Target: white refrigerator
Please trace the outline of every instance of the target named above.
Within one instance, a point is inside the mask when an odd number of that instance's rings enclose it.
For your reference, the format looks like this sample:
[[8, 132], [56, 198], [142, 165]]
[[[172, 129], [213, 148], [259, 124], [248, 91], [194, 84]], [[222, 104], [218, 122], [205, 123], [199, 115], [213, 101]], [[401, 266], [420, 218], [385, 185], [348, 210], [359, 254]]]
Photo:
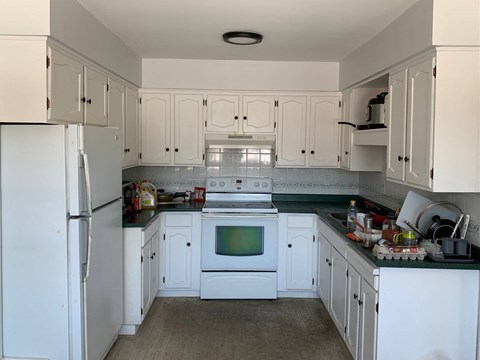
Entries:
[[2, 279], [3, 351], [5, 357], [63, 360], [98, 360], [104, 357], [115, 340], [123, 319], [122, 206], [121, 195], [121, 142], [119, 129], [77, 125], [1, 125], [0, 130]]

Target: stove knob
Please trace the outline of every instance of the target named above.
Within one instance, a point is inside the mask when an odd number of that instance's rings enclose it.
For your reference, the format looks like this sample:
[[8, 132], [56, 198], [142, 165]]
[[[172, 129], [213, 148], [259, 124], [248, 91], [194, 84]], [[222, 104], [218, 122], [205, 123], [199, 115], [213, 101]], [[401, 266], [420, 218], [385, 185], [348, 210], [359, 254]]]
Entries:
[[211, 181], [210, 183], [210, 187], [215, 187], [216, 186], [216, 182], [215, 181]]
[[262, 185], [263, 188], [267, 188], [268, 187], [268, 183], [267, 182], [263, 182]]
[[260, 185], [260, 183], [259, 182], [255, 182], [254, 185], [254, 187], [258, 188]]
[[220, 181], [219, 184], [220, 187], [224, 187], [225, 186], [225, 182], [224, 181]]

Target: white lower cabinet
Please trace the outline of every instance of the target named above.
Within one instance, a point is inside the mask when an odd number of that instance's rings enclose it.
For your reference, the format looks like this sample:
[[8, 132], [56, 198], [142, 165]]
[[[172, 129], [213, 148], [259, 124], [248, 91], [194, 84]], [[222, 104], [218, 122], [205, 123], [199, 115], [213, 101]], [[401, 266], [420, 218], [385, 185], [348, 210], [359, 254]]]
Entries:
[[200, 234], [201, 214], [198, 212], [166, 212], [161, 214], [161, 230], [160, 251], [161, 255], [160, 262], [160, 296], [198, 296], [200, 288]]
[[334, 322], [338, 330], [341, 334], [344, 334], [346, 321], [346, 302], [347, 268], [348, 264], [346, 260], [339, 252], [336, 248], [332, 246], [331, 253], [331, 274], [330, 297], [330, 302], [329, 311]]
[[377, 324], [378, 312], [378, 293], [374, 289], [365, 279], [361, 279], [361, 287], [359, 307], [360, 322], [358, 324], [358, 329], [357, 333], [358, 337], [358, 355], [357, 359], [363, 360], [376, 359]]
[[362, 283], [360, 274], [352, 267], [349, 267], [347, 275], [347, 290], [346, 313], [347, 321], [345, 331], [345, 341], [350, 352], [355, 359], [357, 353], [358, 335], [359, 319], [360, 313], [359, 308], [359, 304], [361, 297], [361, 285]]
[[277, 273], [278, 277], [278, 285], [279, 297], [284, 291], [286, 296], [306, 296], [310, 293], [314, 296], [316, 289], [317, 246], [316, 235], [316, 216], [308, 214], [279, 214], [279, 247], [278, 269]]
[[124, 228], [123, 232], [124, 252], [124, 321], [119, 333], [125, 335], [134, 335], [144, 319], [158, 291], [159, 255], [159, 240], [160, 220], [158, 216], [147, 227], [143, 228]]

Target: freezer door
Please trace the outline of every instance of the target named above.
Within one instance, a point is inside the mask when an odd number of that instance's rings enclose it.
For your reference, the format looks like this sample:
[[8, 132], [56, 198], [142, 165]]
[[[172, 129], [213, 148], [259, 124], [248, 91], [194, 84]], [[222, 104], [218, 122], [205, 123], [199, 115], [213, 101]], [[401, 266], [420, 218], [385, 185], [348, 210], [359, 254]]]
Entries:
[[123, 321], [123, 256], [121, 199], [92, 213], [92, 240], [89, 245], [87, 263], [87, 270], [88, 276], [84, 282], [84, 299], [86, 360], [93, 360], [102, 359], [112, 342], [115, 338]]
[[105, 128], [92, 126], [70, 125], [68, 129], [68, 150], [69, 160], [68, 164], [69, 194], [69, 203], [70, 215], [89, 215], [87, 204], [91, 198], [92, 209], [95, 209], [121, 197], [121, 142], [119, 128]]

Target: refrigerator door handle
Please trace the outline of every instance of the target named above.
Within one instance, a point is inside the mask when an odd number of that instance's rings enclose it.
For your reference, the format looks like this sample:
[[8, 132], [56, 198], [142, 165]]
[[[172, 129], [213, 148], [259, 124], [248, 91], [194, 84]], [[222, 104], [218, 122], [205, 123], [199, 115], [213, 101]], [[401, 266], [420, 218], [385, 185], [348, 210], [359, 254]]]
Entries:
[[84, 172], [85, 182], [87, 202], [87, 216], [90, 217], [92, 216], [92, 193], [91, 189], [90, 172], [89, 164], [88, 160], [88, 156], [83, 150], [79, 150], [82, 157], [84, 165]]
[[81, 220], [83, 220], [87, 221], [87, 242], [86, 261], [82, 266], [82, 270], [83, 280], [84, 284], [87, 280], [89, 276], [90, 270], [91, 257], [92, 241], [92, 217], [86, 217]]

